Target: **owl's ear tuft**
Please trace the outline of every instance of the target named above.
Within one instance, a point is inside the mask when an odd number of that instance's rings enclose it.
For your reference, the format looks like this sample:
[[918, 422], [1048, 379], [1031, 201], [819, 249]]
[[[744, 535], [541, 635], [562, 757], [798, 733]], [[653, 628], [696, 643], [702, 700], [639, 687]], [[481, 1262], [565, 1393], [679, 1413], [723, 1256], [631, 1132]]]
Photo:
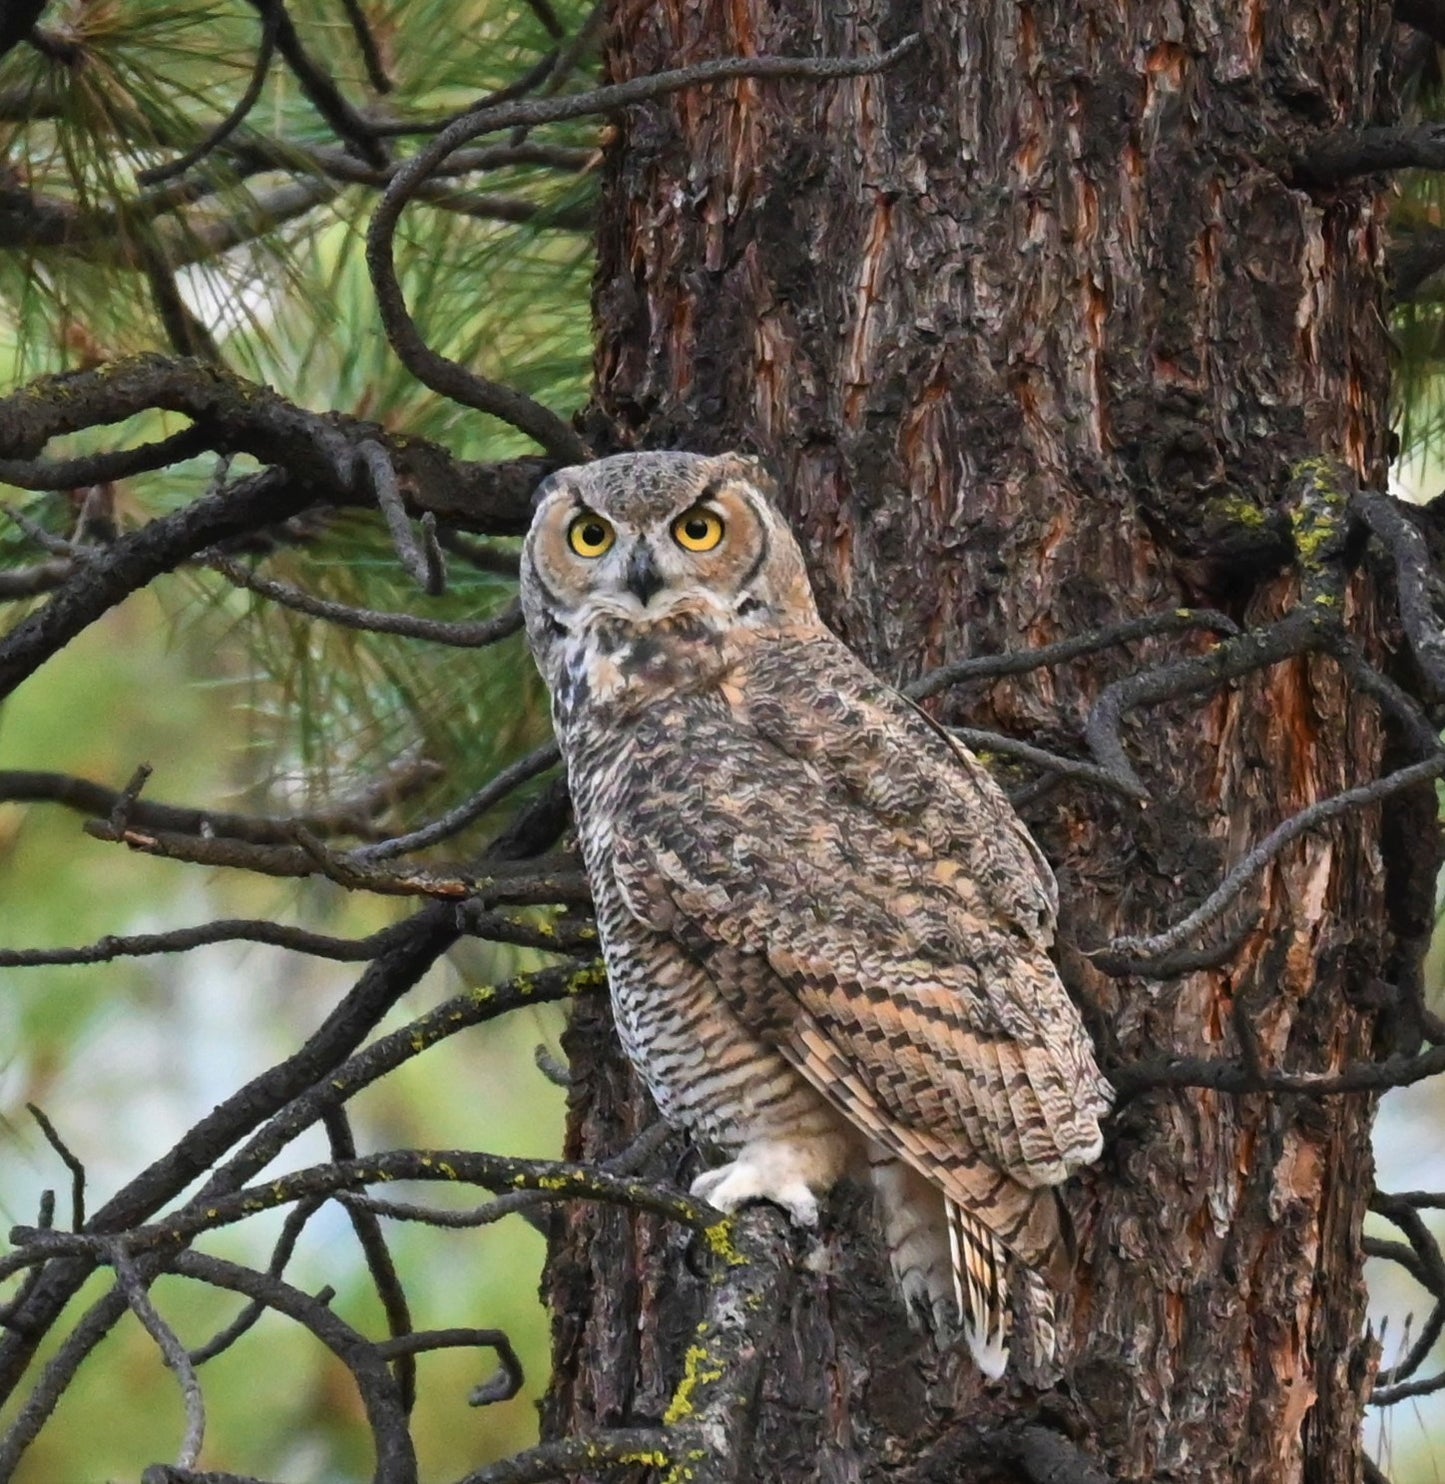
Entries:
[[722, 456], [730, 466], [728, 472], [753, 484], [771, 498], [775, 496], [778, 487], [776, 479], [765, 458], [755, 454], [738, 451], [734, 451]]
[[560, 470], [552, 473], [543, 478], [534, 489], [531, 496], [530, 505], [531, 510], [534, 514], [546, 499], [556, 490], [561, 487], [564, 470]]

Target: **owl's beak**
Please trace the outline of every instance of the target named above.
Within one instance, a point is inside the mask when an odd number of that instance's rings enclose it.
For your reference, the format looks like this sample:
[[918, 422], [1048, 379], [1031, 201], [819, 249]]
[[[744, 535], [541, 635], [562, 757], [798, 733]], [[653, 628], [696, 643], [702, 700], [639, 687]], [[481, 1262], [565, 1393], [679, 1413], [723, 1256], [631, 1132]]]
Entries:
[[625, 586], [638, 600], [645, 608], [651, 599], [664, 585], [664, 580], [655, 563], [651, 547], [644, 541], [638, 541], [629, 555], [625, 571]]

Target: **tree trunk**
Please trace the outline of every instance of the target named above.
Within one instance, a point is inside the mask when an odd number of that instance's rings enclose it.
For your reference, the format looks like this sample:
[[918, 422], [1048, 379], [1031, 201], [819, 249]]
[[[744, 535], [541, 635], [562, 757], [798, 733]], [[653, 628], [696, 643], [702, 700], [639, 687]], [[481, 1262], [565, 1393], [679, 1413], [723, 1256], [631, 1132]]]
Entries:
[[[616, 80], [719, 55], [876, 53], [919, 31], [923, 43], [884, 74], [830, 82], [743, 81], [686, 92], [630, 113], [610, 153], [596, 298], [599, 340], [593, 430], [623, 446], [758, 451], [773, 465], [830, 623], [878, 671], [898, 683], [957, 657], [1039, 645], [1127, 617], [1202, 604], [1259, 625], [1290, 609], [1299, 586], [1268, 530], [1295, 460], [1330, 452], [1378, 486], [1386, 463], [1387, 342], [1382, 312], [1381, 200], [1371, 185], [1312, 194], [1291, 184], [1288, 160], [1323, 130], [1388, 120], [1390, 8], [1376, 0], [969, 0], [617, 2], [607, 57]], [[1372, 1184], [1369, 1099], [1223, 1095], [1176, 1087], [1122, 1100], [1101, 1162], [1068, 1190], [1081, 1248], [1071, 1306], [1062, 1313], [1065, 1380], [1048, 1392], [991, 1383], [912, 1336], [880, 1270], [865, 1204], [845, 1193], [834, 1202], [823, 1273], [801, 1272], [766, 1368], [747, 1478], [770, 1481], [1045, 1477], [999, 1443], [1009, 1424], [1044, 1417], [1118, 1479], [1358, 1481], [1359, 1423], [1376, 1356], [1365, 1336], [1360, 1224]], [[1132, 716], [1123, 736], [1152, 798], [1144, 803], [1070, 782], [1037, 794], [1025, 814], [1061, 879], [1061, 966], [1111, 1064], [1240, 1053], [1236, 1018], [1252, 1023], [1268, 1065], [1322, 1071], [1371, 1054], [1380, 984], [1408, 972], [1429, 919], [1428, 851], [1381, 866], [1381, 832], [1434, 819], [1431, 798], [1337, 822], [1290, 847], [1256, 883], [1258, 921], [1230, 963], [1157, 985], [1105, 976], [1083, 955], [1118, 934], [1157, 931], [1201, 901], [1228, 864], [1288, 814], [1388, 767], [1388, 738], [1328, 658], [1289, 660], [1220, 690]], [[548, 1435], [657, 1419], [677, 1384], [700, 1298], [686, 1252], [653, 1220], [584, 1209], [558, 1226], [549, 1275], [559, 1338]], [[1071, 751], [1102, 684], [1143, 665], [1207, 649], [1207, 636], [1172, 636], [1092, 660], [944, 693], [935, 714]], [[572, 1156], [605, 1158], [653, 1115], [617, 1055], [604, 1012], [588, 1010], [573, 1026]], [[1374, 643], [1374, 593], [1362, 575], [1349, 592], [1352, 631]]]

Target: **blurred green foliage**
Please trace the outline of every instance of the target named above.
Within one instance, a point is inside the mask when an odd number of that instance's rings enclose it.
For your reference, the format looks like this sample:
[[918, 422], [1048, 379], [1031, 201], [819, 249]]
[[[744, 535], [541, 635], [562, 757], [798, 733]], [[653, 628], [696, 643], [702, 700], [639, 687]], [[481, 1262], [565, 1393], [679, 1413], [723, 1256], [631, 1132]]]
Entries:
[[[175, 349], [164, 301], [177, 297], [229, 365], [310, 409], [342, 409], [483, 461], [531, 450], [524, 438], [419, 386], [389, 351], [361, 251], [377, 188], [329, 179], [320, 168], [256, 169], [258, 146], [338, 151], [338, 141], [278, 57], [243, 127], [185, 176], [195, 198], [172, 210], [152, 209], [174, 182], [147, 185], [140, 175], [204, 135], [246, 89], [261, 32], [258, 11], [246, 1], [68, 0], [45, 10], [46, 51], [22, 44], [0, 61], [0, 215], [25, 191], [66, 227], [66, 241], [10, 242], [0, 256], [0, 387], [140, 349]], [[121, 787], [140, 761], [155, 767], [146, 797], [260, 813], [290, 813], [351, 794], [402, 760], [438, 763], [439, 782], [387, 818], [398, 829], [432, 818], [547, 735], [545, 700], [519, 637], [485, 651], [459, 650], [321, 625], [234, 591], [213, 574], [186, 570], [108, 614], [0, 708], [0, 768], [65, 771]], [[0, 1216], [33, 1223], [42, 1188], [56, 1188], [65, 1220], [69, 1178], [23, 1109], [40, 1104], [88, 1167], [92, 1210], [233, 1089], [296, 1048], [361, 971], [252, 945], [224, 945], [172, 958], [0, 973]], [[590, 356], [590, 234], [576, 226], [596, 191], [591, 172], [575, 168], [511, 167], [451, 183], [528, 207], [524, 224], [419, 202], [408, 210], [398, 242], [398, 271], [423, 333], [437, 349], [570, 413], [585, 397]], [[263, 916], [348, 936], [372, 932], [415, 905], [149, 858], [90, 838], [63, 808], [0, 804], [0, 918], [5, 946], [55, 945], [230, 916]], [[415, 1430], [424, 1478], [455, 1476], [533, 1441], [547, 1370], [546, 1318], [536, 1296], [542, 1239], [519, 1220], [473, 1232], [388, 1228], [419, 1326], [501, 1327], [513, 1337], [528, 1374], [523, 1397], [471, 1411], [466, 1395], [496, 1369], [490, 1352], [422, 1355]], [[305, 46], [355, 105], [376, 118], [434, 122], [513, 81], [556, 46], [533, 7], [518, 0], [400, 0], [363, 6], [394, 89], [373, 91], [341, 3], [301, 0], [287, 7]], [[543, 1009], [455, 1037], [353, 1103], [359, 1147], [461, 1146], [534, 1156], [560, 1152], [562, 1094], [534, 1069], [532, 1047], [557, 1042], [561, 1012]], [[366, 1479], [371, 1469], [358, 1401], [347, 1374], [311, 1339], [273, 1315], [203, 1372], [210, 1421], [201, 1465], [318, 1482]], [[184, 1425], [178, 1389], [140, 1325], [128, 1318], [98, 1350], [21, 1467], [29, 1484], [91, 1484], [173, 1457]], [[267, 574], [339, 601], [448, 619], [483, 618], [513, 599], [514, 582], [454, 559], [445, 597], [424, 598], [400, 569], [381, 520], [351, 513], [305, 521], [264, 557]], [[335, 1311], [373, 1334], [385, 1329], [355, 1238], [338, 1208], [310, 1225], [286, 1273], [307, 1289], [336, 1286]], [[105, 516], [128, 529], [248, 470], [199, 459], [99, 492]], [[381, 1029], [391, 1030], [465, 983], [504, 977], [538, 957], [472, 943], [415, 989]], [[170, 1277], [155, 1285], [156, 1303], [188, 1344], [197, 1344], [235, 1314], [241, 1301]], [[55, 442], [54, 457], [131, 444], [178, 430], [184, 420], [156, 414]], [[87, 492], [39, 495], [0, 486], [0, 499], [57, 535], [72, 535]], [[249, 1222], [204, 1246], [264, 1268], [279, 1220]], [[44, 557], [20, 527], [0, 524], [0, 571]], [[549, 127], [544, 140], [586, 161], [596, 124]], [[283, 1156], [288, 1169], [326, 1156], [322, 1143], [306, 1138]], [[550, 7], [571, 36], [591, 7], [562, 0]], [[475, 847], [503, 821], [493, 815], [449, 849]], [[591, 85], [593, 64], [585, 52], [565, 89]], [[98, 1276], [70, 1313], [105, 1291]], [[425, 134], [392, 141], [402, 159]]]

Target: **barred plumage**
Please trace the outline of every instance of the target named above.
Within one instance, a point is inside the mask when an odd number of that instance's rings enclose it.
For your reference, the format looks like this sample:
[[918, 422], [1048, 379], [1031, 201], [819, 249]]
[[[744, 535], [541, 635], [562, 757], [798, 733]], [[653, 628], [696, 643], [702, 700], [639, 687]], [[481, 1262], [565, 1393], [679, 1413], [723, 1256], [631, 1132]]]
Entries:
[[974, 758], [858, 662], [820, 623], [797, 545], [762, 493], [766, 481], [752, 460], [662, 454], [621, 456], [553, 475], [544, 488], [522, 561], [522, 594], [530, 640], [553, 697], [623, 1043], [666, 1116], [734, 1158], [700, 1177], [693, 1189], [726, 1209], [760, 1196], [781, 1202], [802, 1223], [816, 1220], [817, 1198], [849, 1169], [871, 1175], [904, 1299], [945, 1332], [960, 1321], [980, 1368], [997, 1376], [1005, 1364], [1011, 1273], [1018, 1278], [1037, 1343], [1052, 1344], [1052, 1283], [1066, 1276], [1071, 1254], [1053, 1187], [1098, 1155], [1109, 1094], [1082, 1024], [1047, 955], [1056, 907], [1052, 873], [997, 786]]

